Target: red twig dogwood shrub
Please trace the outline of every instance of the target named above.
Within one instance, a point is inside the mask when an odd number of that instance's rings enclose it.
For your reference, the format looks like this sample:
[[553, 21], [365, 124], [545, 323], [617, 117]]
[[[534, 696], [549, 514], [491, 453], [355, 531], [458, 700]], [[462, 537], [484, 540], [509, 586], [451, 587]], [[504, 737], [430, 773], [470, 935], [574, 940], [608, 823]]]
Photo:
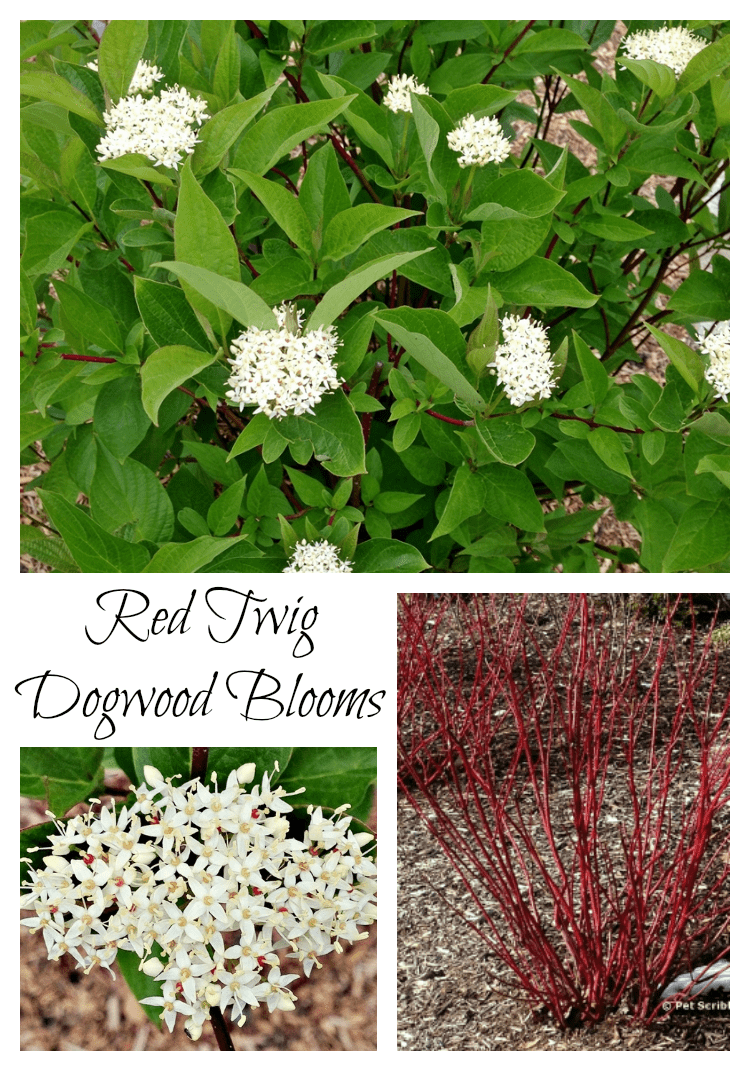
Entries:
[[482, 918], [467, 922], [508, 967], [528, 1002], [543, 1006], [561, 1027], [601, 1020], [611, 1010], [624, 1007], [644, 1022], [660, 1014], [659, 993], [683, 966], [695, 967], [726, 951], [729, 920], [729, 699], [714, 646], [699, 634], [689, 597], [669, 597], [665, 613], [647, 623], [625, 595], [625, 611], [583, 594], [551, 598], [542, 613], [532, 613], [529, 597], [474, 595], [467, 600], [409, 594], [399, 598], [399, 785], [462, 879]]

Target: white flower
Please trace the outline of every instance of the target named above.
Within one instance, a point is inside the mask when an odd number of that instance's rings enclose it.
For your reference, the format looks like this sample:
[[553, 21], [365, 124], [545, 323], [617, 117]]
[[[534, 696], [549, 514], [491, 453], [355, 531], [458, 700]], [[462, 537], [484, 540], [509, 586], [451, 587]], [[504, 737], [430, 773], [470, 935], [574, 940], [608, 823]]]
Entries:
[[635, 32], [626, 36], [622, 45], [630, 58], [638, 60], [650, 60], [664, 64], [672, 69], [679, 78], [689, 62], [708, 44], [706, 40], [694, 36], [686, 27], [678, 26], [673, 28], [663, 27], [657, 30], [648, 30]]
[[[163, 72], [156, 66], [150, 66], [146, 60], [141, 59], [138, 63], [128, 90], [128, 95], [132, 95], [140, 92], [150, 92], [155, 82], [161, 81], [164, 77]], [[98, 72], [98, 61], [96, 60], [87, 64], [90, 69]]]
[[[162, 993], [141, 1002], [161, 1008], [163, 1020], [172, 1031], [178, 1014], [185, 1016], [188, 1036], [197, 1039], [211, 1007], [231, 1008], [233, 1018], [242, 1025], [245, 1010], [266, 1003], [269, 1009], [293, 1010], [295, 998], [285, 986], [297, 976], [282, 975], [278, 950], [286, 947], [308, 975], [321, 956], [341, 949], [341, 940], [362, 940], [375, 916], [374, 863], [361, 852], [369, 834], [351, 834], [341, 807], [325, 818], [321, 808], [308, 808], [310, 823], [302, 841], [288, 837], [289, 821], [281, 815], [292, 810], [284, 797], [296, 794], [271, 783], [273, 772], [264, 771], [259, 782], [246, 789], [241, 784], [255, 776], [251, 763], [229, 774], [224, 790], [192, 780], [178, 787], [152, 767], [145, 770], [152, 787], [139, 786], [133, 806], [85, 814], [57, 824], [61, 835], [50, 837], [54, 853], [42, 856], [43, 869], [29, 871], [21, 906], [35, 911], [34, 918], [21, 920], [33, 932], [42, 931], [50, 960], [69, 952], [84, 973], [99, 965], [109, 971], [119, 948], [137, 953], [141, 970], [162, 985]], [[164, 960], [150, 955], [154, 941], [166, 952]]]
[[715, 388], [715, 398], [722, 398], [726, 403], [730, 390], [730, 321], [726, 321], [717, 325], [709, 334], [703, 333], [699, 340], [701, 344], [701, 352], [709, 358], [709, 366], [705, 372], [706, 380]]
[[141, 153], [155, 163], [177, 169], [183, 158], [181, 154], [192, 154], [199, 139], [196, 127], [206, 120], [206, 101], [191, 97], [184, 88], [175, 86], [147, 100], [140, 95], [124, 97], [103, 115], [108, 131], [96, 147], [100, 160], [113, 159], [129, 153]]
[[427, 88], [419, 83], [412, 75], [399, 74], [391, 78], [388, 90], [383, 100], [384, 105], [394, 112], [412, 112], [410, 93], [414, 93], [422, 95], [429, 95]]
[[553, 376], [553, 365], [547, 335], [547, 329], [535, 321], [507, 314], [502, 320], [503, 342], [498, 345], [494, 360], [486, 366], [495, 371], [498, 382], [512, 405], [518, 407], [537, 398], [549, 398], [556, 382]]
[[456, 128], [447, 135], [447, 141], [450, 148], [461, 154], [457, 162], [463, 168], [475, 165], [482, 166], [490, 162], [501, 163], [510, 155], [512, 141], [503, 135], [499, 122], [495, 117], [483, 117], [477, 120], [472, 114], [465, 117]]
[[296, 416], [312, 412], [324, 394], [334, 390], [340, 385], [333, 359], [341, 342], [333, 326], [311, 331], [304, 335], [300, 334], [301, 317], [282, 306], [274, 310], [279, 326], [279, 330], [249, 328], [235, 339], [230, 347], [234, 357], [229, 360], [234, 369], [228, 381], [227, 399], [239, 404], [240, 412], [247, 405], [253, 405], [271, 418], [281, 418], [292, 412]]
[[317, 540], [308, 544], [307, 540], [303, 539], [296, 544], [288, 565], [281, 571], [285, 573], [314, 572], [338, 572], [347, 573], [352, 572], [351, 562], [347, 560], [341, 560], [338, 548], [324, 539]]

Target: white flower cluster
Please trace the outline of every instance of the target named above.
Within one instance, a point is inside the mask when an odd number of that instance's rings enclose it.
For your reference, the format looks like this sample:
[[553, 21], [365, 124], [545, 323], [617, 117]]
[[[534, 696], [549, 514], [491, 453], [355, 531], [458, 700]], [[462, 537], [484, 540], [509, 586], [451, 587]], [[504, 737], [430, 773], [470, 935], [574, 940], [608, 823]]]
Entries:
[[446, 136], [449, 148], [461, 154], [457, 162], [463, 168], [475, 165], [483, 166], [490, 162], [501, 163], [510, 155], [512, 142], [503, 135], [499, 122], [495, 117], [483, 117], [476, 120], [472, 114], [463, 118], [458, 126]]
[[287, 322], [291, 317], [283, 305], [274, 309], [279, 325], [279, 330], [250, 327], [233, 341], [230, 348], [235, 357], [228, 360], [234, 369], [228, 381], [227, 399], [239, 404], [240, 411], [247, 405], [253, 405], [271, 418], [282, 418], [291, 412], [295, 415], [313, 412], [323, 394], [334, 390], [340, 385], [333, 359], [341, 342], [333, 326], [312, 330], [303, 336], [300, 332], [302, 321], [300, 314], [296, 314], [296, 331]]
[[183, 158], [182, 154], [192, 154], [198, 141], [198, 131], [194, 128], [206, 120], [206, 102], [189, 95], [185, 88], [175, 86], [145, 100], [140, 94], [124, 97], [103, 115], [108, 131], [96, 147], [101, 160], [112, 159], [131, 153], [142, 153], [155, 163], [177, 169]]
[[[150, 66], [147, 61], [142, 59], [138, 63], [128, 90], [129, 95], [151, 91], [154, 83], [160, 81], [164, 78], [164, 74], [156, 65]], [[90, 69], [98, 72], [98, 61], [94, 61], [87, 64]]]
[[50, 837], [52, 848], [41, 869], [30, 870], [21, 906], [37, 913], [21, 921], [33, 932], [42, 929], [50, 960], [69, 952], [86, 974], [96, 965], [110, 970], [119, 948], [137, 953], [144, 973], [162, 983], [162, 994], [140, 1001], [163, 1009], [160, 1016], [172, 1032], [177, 1013], [187, 1017], [186, 1032], [196, 1041], [213, 1006], [244, 1024], [246, 1008], [293, 1009], [295, 998], [287, 986], [296, 975], [282, 975], [277, 950], [288, 947], [308, 977], [321, 956], [369, 935], [357, 929], [375, 920], [376, 867], [361, 849], [373, 836], [351, 833], [345, 805], [324, 818], [320, 808], [308, 807], [309, 824], [302, 841], [288, 837], [290, 824], [283, 814], [292, 810], [282, 787], [271, 788], [268, 772], [250, 789], [243, 787], [255, 777], [255, 765], [247, 764], [229, 775], [225, 790], [205, 786], [197, 778], [178, 788], [151, 766], [143, 770], [147, 782], [136, 790], [137, 802], [117, 813], [105, 807], [57, 824], [60, 834]]
[[704, 334], [699, 340], [701, 344], [701, 352], [709, 358], [710, 363], [705, 373], [706, 379], [714, 388], [716, 398], [722, 398], [726, 403], [730, 390], [730, 321], [720, 323], [710, 334]]
[[549, 398], [556, 381], [553, 377], [553, 366], [547, 334], [547, 329], [535, 321], [507, 314], [502, 320], [503, 340], [496, 349], [494, 361], [490, 362], [487, 367], [495, 370], [498, 382], [512, 405], [518, 407], [537, 398]]
[[427, 88], [418, 82], [415, 77], [410, 75], [400, 74], [392, 77], [389, 84], [388, 90], [383, 100], [384, 105], [394, 112], [412, 112], [410, 93], [429, 95]]
[[697, 37], [684, 27], [679, 26], [674, 28], [663, 27], [657, 30], [638, 31], [627, 35], [623, 42], [623, 47], [630, 58], [638, 60], [650, 60], [664, 64], [672, 69], [678, 78], [692, 59], [706, 46], [707, 42]]
[[281, 572], [286, 573], [310, 573], [333, 572], [349, 573], [353, 570], [349, 560], [341, 560], [338, 548], [324, 539], [319, 540], [309, 543], [303, 538], [296, 545], [289, 563]]

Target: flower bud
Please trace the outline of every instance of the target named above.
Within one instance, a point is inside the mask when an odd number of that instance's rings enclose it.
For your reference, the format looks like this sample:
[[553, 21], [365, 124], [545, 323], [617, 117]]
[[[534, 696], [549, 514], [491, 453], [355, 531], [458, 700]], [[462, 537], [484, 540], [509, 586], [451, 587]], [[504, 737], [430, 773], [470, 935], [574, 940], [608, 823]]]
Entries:
[[199, 1023], [192, 1018], [185, 1023], [185, 1032], [192, 1041], [197, 1041], [201, 1036], [203, 1032], [203, 1024]]
[[56, 856], [55, 855], [43, 857], [43, 862], [48, 870], [58, 873], [64, 872], [68, 866], [68, 860], [61, 856]]
[[203, 998], [210, 1007], [218, 1006], [220, 1001], [221, 993], [221, 987], [214, 983], [209, 983], [205, 988], [203, 994]]
[[164, 783], [164, 780], [159, 770], [153, 766], [145, 765], [144, 768], [144, 780], [153, 787], [158, 787]]
[[256, 767], [254, 763], [245, 763], [238, 768], [237, 773], [237, 780], [239, 784], [244, 784], [251, 783], [254, 779]]
[[164, 966], [158, 958], [153, 957], [141, 963], [140, 968], [148, 977], [155, 978], [164, 971]]

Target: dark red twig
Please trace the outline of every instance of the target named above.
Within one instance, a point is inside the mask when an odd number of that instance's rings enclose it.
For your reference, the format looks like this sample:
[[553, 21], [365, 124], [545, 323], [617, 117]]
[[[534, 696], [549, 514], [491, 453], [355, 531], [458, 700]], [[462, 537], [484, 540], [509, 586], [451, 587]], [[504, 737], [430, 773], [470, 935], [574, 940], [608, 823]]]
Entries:
[[[661, 617], [644, 627], [637, 617], [582, 594], [569, 595], [567, 604], [532, 605], [528, 596], [434, 596], [414, 594], [399, 596], [399, 683], [398, 742], [400, 787], [461, 878], [480, 921], [465, 920], [515, 976], [517, 988], [531, 1004], [543, 1004], [560, 1027], [601, 1020], [624, 1001], [635, 1018], [646, 1023], [659, 1014], [658, 995], [674, 974], [707, 962], [727, 945], [729, 901], [728, 879], [729, 697], [710, 632], [699, 636], [691, 596], [668, 596]], [[553, 644], [540, 645], [538, 617], [553, 617]], [[446, 625], [462, 641], [445, 645]], [[613, 787], [625, 802], [613, 812]]]

